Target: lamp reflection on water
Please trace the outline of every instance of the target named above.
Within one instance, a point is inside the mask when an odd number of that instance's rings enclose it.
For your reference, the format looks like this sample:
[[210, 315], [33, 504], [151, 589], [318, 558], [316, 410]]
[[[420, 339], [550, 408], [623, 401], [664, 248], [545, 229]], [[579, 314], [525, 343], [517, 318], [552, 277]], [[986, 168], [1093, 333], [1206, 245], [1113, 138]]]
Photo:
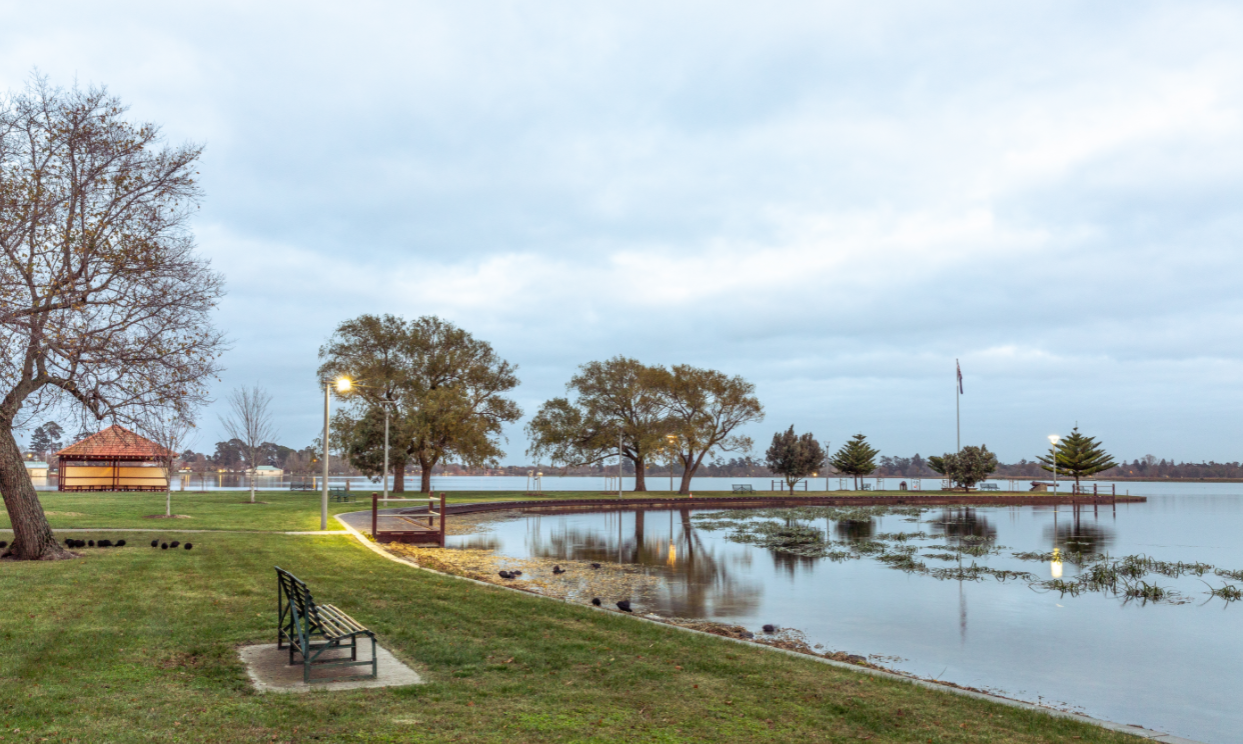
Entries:
[[676, 561], [676, 548], [674, 544], [670, 542], [668, 553], [667, 564], [671, 567], [675, 565]]
[[1052, 557], [1050, 569], [1051, 571], [1051, 577], [1055, 579], [1061, 578], [1063, 574], [1063, 565], [1059, 548], [1055, 548], [1052, 553]]

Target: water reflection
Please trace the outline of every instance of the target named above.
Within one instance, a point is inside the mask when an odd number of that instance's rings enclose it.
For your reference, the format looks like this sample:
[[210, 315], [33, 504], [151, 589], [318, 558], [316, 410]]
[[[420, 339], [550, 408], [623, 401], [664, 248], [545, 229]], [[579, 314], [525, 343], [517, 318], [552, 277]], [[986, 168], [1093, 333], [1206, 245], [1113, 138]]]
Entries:
[[844, 540], [864, 540], [872, 538], [876, 532], [876, 520], [868, 519], [866, 520], [842, 520], [835, 523], [834, 531], [838, 538]]
[[[736, 572], [729, 571], [714, 545], [707, 544], [692, 522], [690, 509], [656, 511], [610, 512], [597, 515], [604, 523], [593, 528], [558, 516], [543, 517], [533, 512], [527, 518], [526, 549], [531, 556], [551, 560], [573, 560], [591, 562], [616, 562], [638, 566], [660, 573], [667, 581], [658, 610], [684, 617], [711, 617], [750, 611], [757, 605], [760, 588], [755, 582], [739, 579], [750, 565], [750, 558], [730, 562], [743, 570]], [[544, 522], [551, 519], [551, 529]]]
[[937, 518], [929, 521], [930, 534], [945, 538], [948, 543], [955, 544], [966, 542], [985, 540], [990, 542], [996, 540], [997, 530], [976, 508], [964, 507], [943, 510]]
[[1114, 530], [1101, 523], [1096, 516], [1089, 518], [1083, 509], [1076, 508], [1068, 512], [1055, 510], [1053, 523], [1045, 525], [1043, 532], [1045, 543], [1050, 545], [1061, 554], [1070, 553], [1095, 554], [1108, 552], [1114, 541]]

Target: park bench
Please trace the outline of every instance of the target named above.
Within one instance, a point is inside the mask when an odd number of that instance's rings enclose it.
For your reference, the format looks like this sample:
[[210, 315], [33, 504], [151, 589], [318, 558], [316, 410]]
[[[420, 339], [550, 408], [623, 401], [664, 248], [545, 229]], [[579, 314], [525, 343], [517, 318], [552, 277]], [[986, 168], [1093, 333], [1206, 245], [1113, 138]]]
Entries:
[[[288, 642], [290, 665], [295, 664], [295, 653], [301, 655], [304, 668], [304, 681], [310, 683], [312, 668], [346, 667], [371, 665], [371, 678], [377, 678], [376, 638], [374, 633], [334, 606], [316, 603], [305, 583], [280, 567], [275, 567], [278, 579], [278, 650]], [[363, 637], [371, 638], [371, 661], [358, 661], [358, 640]], [[330, 654], [321, 658], [327, 652], [340, 649], [350, 649], [350, 656], [348, 660]], [[352, 675], [347, 677], [317, 678], [316, 682], [342, 678], [358, 679]]]
[[754, 493], [754, 487], [749, 484], [733, 484], [732, 489], [734, 493]]
[[860, 483], [860, 490], [864, 491], [868, 491], [872, 490], [872, 485], [867, 483]]
[[329, 494], [330, 500], [336, 502], [352, 502], [352, 497], [351, 492], [343, 488], [329, 488]]
[[978, 491], [998, 491], [1000, 490], [997, 484], [993, 483], [980, 483], [978, 487]]

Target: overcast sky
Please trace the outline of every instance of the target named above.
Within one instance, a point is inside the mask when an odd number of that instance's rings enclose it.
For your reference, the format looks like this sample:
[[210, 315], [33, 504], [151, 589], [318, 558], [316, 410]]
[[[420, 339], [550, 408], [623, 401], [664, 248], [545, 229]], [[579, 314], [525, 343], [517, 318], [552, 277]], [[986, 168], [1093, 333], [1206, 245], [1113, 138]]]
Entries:
[[[486, 340], [519, 368], [518, 401], [528, 415], [563, 388], [578, 364], [622, 354], [653, 364], [691, 363], [741, 375], [756, 384], [768, 418], [750, 430], [760, 456], [773, 431], [793, 425], [833, 444], [861, 431], [886, 455], [938, 454], [954, 448], [954, 362], [961, 358], [963, 443], [987, 443], [1006, 462], [1034, 456], [1077, 423], [1120, 457], [1239, 460], [1243, 421], [1243, 251], [1243, 7], [1236, 2], [888, 2], [729, 3], [707, 2], [1, 3], [0, 88], [19, 89], [36, 68], [57, 84], [103, 84], [131, 105], [133, 118], [158, 122], [171, 142], [202, 142], [205, 197], [196, 229], [201, 249], [227, 277], [228, 293], [217, 320], [234, 342], [213, 395], [256, 382], [272, 393], [282, 443], [301, 448], [317, 435], [323, 410], [315, 379], [318, 348], [338, 322], [361, 313], [438, 314]], [[212, 409], [195, 447], [210, 451], [223, 434]], [[507, 463], [526, 461], [520, 424], [508, 430]]]

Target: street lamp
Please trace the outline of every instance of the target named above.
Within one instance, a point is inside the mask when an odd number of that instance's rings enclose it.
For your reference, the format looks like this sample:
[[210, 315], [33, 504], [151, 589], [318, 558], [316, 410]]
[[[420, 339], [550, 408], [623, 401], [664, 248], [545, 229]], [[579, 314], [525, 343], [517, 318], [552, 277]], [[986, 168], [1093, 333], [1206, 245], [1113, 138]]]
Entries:
[[1057, 455], [1056, 451], [1056, 447], [1060, 439], [1059, 435], [1054, 434], [1048, 436], [1048, 440], [1052, 443], [1053, 447], [1051, 452], [1052, 456], [1053, 470], [1053, 488], [1054, 494], [1056, 494], [1057, 486], [1057, 466], [1056, 459]]
[[321, 530], [327, 530], [328, 520], [328, 497], [329, 489], [328, 485], [329, 471], [329, 421], [331, 392], [334, 386], [339, 395], [347, 394], [352, 390], [353, 384], [349, 377], [342, 376], [332, 380], [324, 380], [324, 408], [322, 473], [323, 479], [321, 494]]
[[673, 480], [674, 450], [673, 448], [677, 446], [678, 435], [671, 434], [666, 436], [666, 439], [670, 441], [668, 443], [669, 451], [669, 463], [670, 491], [673, 492]]

